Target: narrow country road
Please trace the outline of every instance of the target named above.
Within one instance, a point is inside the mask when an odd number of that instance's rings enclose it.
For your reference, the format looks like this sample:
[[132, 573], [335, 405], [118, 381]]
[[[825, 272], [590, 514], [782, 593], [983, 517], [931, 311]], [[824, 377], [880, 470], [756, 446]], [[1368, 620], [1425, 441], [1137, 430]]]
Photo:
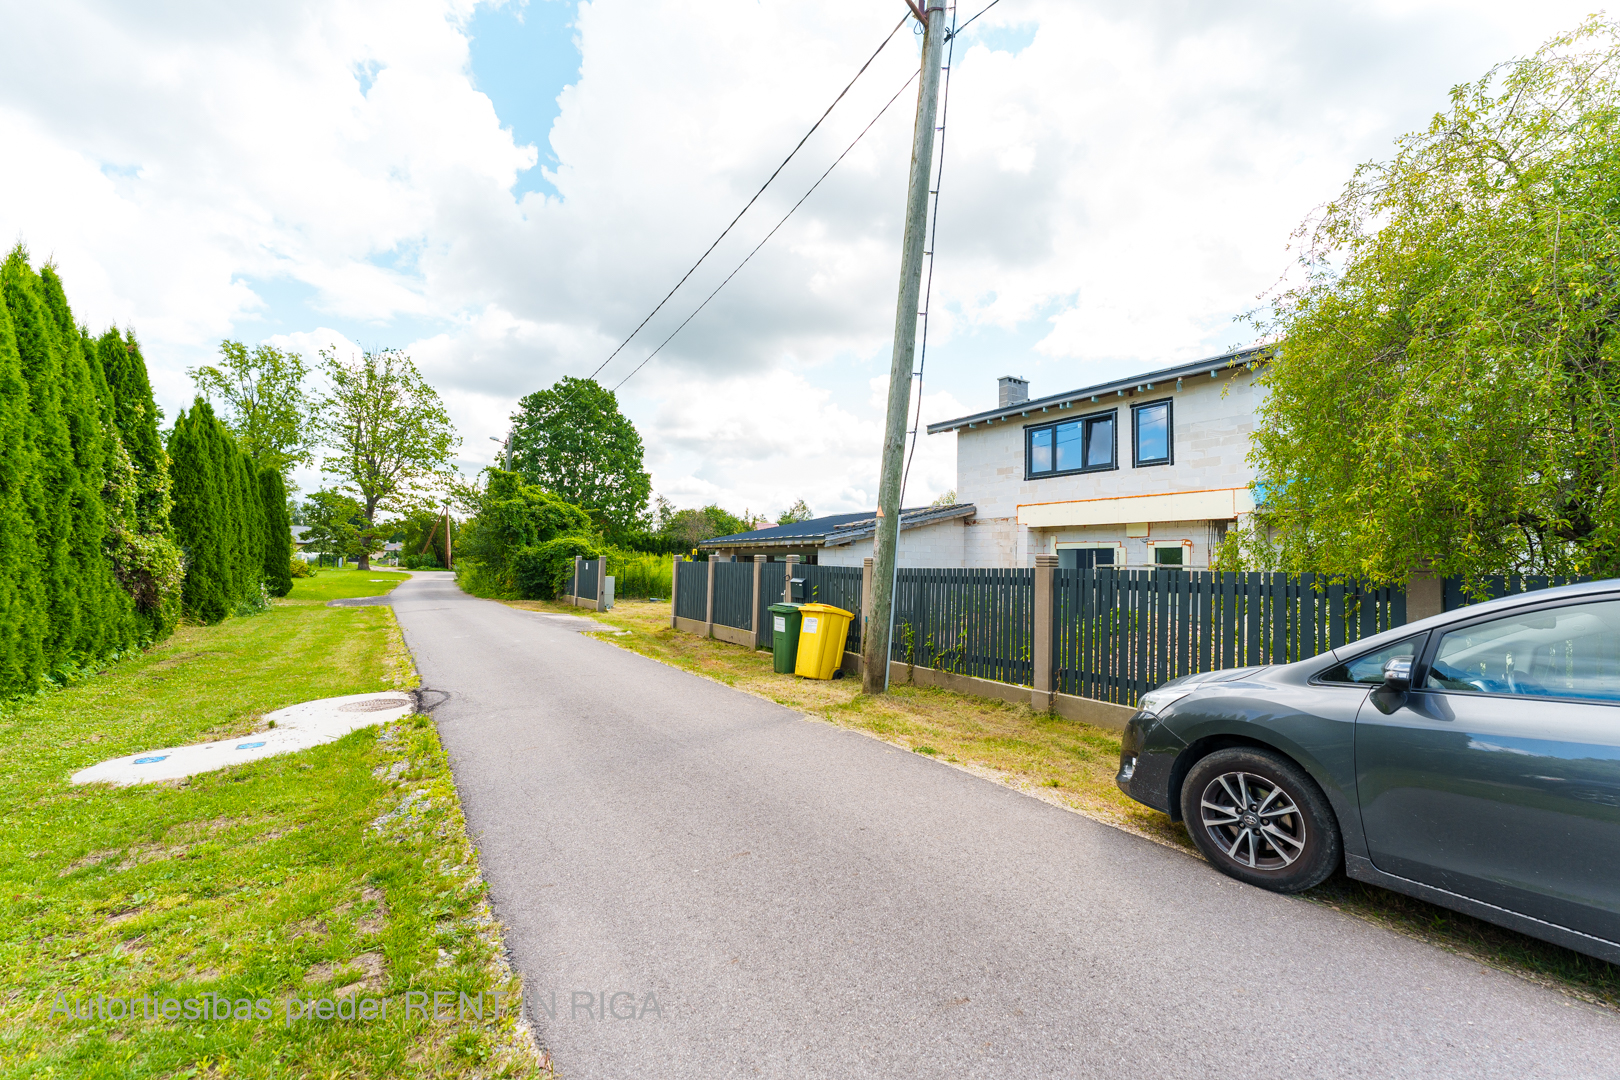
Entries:
[[920, 1078], [1153, 1077], [1612, 1077], [1620, 1070], [1620, 1017], [1304, 901], [1276, 896], [1223, 878], [1199, 861], [922, 757], [659, 664], [567, 628], [571, 621], [468, 598], [442, 573], [402, 583], [392, 599], [426, 686], [449, 694], [435, 712], [494, 903], [525, 985], [528, 1011], [564, 1080], [717, 1080], [728, 1077]]

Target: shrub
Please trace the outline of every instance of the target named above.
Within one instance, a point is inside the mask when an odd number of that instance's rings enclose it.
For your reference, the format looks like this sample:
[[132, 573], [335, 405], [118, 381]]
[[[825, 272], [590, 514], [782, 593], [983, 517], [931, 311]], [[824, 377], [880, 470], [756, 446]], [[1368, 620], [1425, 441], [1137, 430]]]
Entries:
[[289, 579], [309, 578], [314, 576], [316, 571], [310, 563], [302, 559], [294, 557], [289, 560]]
[[520, 548], [512, 558], [511, 581], [523, 599], [551, 599], [571, 586], [575, 556], [591, 559], [601, 558], [605, 551], [593, 537], [571, 535], [557, 537], [539, 544]]

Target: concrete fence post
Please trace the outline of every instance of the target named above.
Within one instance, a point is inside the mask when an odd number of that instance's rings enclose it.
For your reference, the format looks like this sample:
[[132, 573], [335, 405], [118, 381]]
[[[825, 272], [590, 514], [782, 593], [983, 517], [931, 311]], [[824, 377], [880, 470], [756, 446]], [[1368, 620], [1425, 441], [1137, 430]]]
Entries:
[[573, 560], [573, 574], [569, 601], [571, 606], [578, 606], [577, 603], [582, 566], [582, 556], [576, 555]]
[[1053, 637], [1055, 601], [1054, 588], [1058, 556], [1054, 554], [1036, 554], [1035, 559], [1033, 585], [1031, 658], [1033, 670], [1031, 700], [1032, 707], [1038, 711], [1050, 712], [1055, 702], [1055, 688], [1053, 659], [1054, 649]]
[[607, 611], [605, 595], [606, 591], [606, 556], [597, 558], [597, 581], [595, 611], [599, 612]]
[[1444, 579], [1431, 573], [1428, 562], [1424, 561], [1420, 566], [1414, 567], [1409, 576], [1406, 589], [1406, 615], [1408, 623], [1443, 613], [1444, 607]]
[[677, 628], [677, 606], [679, 569], [684, 557], [680, 555], [673, 555], [672, 560], [672, 581], [670, 603], [671, 601], [671, 628]]
[[754, 645], [756, 649], [771, 639], [767, 629], [771, 624], [769, 619], [761, 617], [761, 603], [762, 578], [767, 556], [756, 554], [753, 558], [752, 589], [752, 616]]
[[705, 620], [705, 637], [714, 638], [714, 608], [715, 572], [716, 564], [719, 560], [719, 556], [711, 554], [706, 566], [706, 597]]

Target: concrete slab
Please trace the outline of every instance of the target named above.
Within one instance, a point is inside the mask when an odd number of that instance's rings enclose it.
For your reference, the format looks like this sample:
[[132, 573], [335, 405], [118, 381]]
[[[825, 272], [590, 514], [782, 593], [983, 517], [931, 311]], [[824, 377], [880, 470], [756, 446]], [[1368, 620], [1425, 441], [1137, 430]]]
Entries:
[[73, 784], [104, 783], [128, 785], [178, 779], [234, 765], [288, 753], [334, 741], [354, 730], [400, 719], [415, 710], [414, 698], [403, 691], [344, 696], [301, 703], [265, 715], [273, 725], [269, 730], [230, 739], [151, 750], [98, 763], [72, 775]]

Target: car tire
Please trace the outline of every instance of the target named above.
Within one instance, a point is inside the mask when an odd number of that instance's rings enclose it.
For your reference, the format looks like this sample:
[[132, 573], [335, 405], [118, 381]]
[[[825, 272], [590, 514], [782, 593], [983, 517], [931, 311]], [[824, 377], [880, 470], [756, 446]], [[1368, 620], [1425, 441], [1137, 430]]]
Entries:
[[1180, 795], [1183, 820], [1197, 847], [1218, 870], [1239, 880], [1279, 893], [1296, 893], [1316, 886], [1336, 872], [1342, 861], [1342, 843], [1335, 815], [1318, 785], [1292, 761], [1277, 753], [1253, 747], [1235, 747], [1215, 751], [1196, 762], [1185, 776]]

